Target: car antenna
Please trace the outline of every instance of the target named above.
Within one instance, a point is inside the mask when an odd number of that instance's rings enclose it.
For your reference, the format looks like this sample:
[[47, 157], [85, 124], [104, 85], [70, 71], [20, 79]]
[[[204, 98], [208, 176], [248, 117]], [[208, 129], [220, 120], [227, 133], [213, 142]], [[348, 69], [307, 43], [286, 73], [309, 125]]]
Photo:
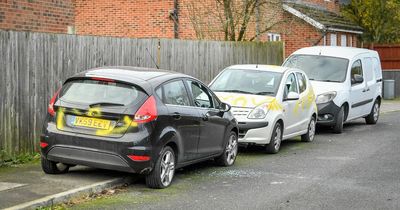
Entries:
[[158, 70], [159, 68], [159, 67], [155, 61], [153, 57], [150, 53], [147, 47], [146, 50], [149, 55], [150, 56], [153, 63], [155, 65]]

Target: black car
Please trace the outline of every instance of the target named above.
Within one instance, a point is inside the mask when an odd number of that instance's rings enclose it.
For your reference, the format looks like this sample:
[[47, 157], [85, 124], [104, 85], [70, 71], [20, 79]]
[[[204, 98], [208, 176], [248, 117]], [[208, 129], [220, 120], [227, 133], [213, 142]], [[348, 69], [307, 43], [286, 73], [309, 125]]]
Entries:
[[236, 158], [238, 146], [237, 141], [238, 130], [236, 121], [230, 112], [230, 106], [220, 101], [208, 87], [195, 78], [179, 73], [164, 70], [128, 67], [104, 67], [83, 72], [67, 79], [51, 100], [48, 109], [48, 113], [40, 140], [42, 169], [45, 173], [54, 174], [66, 173], [71, 166], [78, 165], [84, 165], [92, 167], [136, 173], [146, 175], [146, 184], [152, 188], [164, 188], [170, 185], [176, 168], [212, 158], [219, 164], [225, 166], [232, 165]]

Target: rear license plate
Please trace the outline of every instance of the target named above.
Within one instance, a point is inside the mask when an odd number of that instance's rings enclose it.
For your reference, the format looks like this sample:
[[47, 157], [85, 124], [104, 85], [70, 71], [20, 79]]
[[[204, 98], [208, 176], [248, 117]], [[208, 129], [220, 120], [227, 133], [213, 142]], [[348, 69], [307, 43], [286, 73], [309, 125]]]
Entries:
[[77, 116], [73, 124], [76, 126], [87, 127], [99, 129], [105, 129], [105, 130], [109, 129], [111, 121], [107, 120], [98, 119], [94, 118], [82, 117]]

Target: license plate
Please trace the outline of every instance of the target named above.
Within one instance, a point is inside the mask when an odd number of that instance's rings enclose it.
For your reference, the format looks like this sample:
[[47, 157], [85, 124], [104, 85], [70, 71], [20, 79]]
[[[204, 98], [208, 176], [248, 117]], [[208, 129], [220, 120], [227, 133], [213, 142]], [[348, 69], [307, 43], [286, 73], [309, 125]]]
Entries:
[[76, 126], [87, 127], [99, 129], [105, 129], [105, 130], [109, 129], [111, 121], [107, 120], [97, 119], [96, 118], [80, 117], [77, 116], [75, 119], [74, 124]]

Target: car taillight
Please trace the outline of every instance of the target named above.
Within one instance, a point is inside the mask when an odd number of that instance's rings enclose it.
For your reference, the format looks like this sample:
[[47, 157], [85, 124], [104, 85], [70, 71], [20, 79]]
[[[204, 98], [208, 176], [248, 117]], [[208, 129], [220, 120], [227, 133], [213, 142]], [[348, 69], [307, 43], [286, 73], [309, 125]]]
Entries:
[[97, 77], [91, 77], [92, 80], [94, 80], [106, 82], [115, 82], [115, 80], [107, 78]]
[[155, 120], [157, 117], [157, 112], [156, 101], [154, 97], [155, 96], [150, 96], [138, 110], [135, 115], [134, 117], [134, 121], [138, 123], [146, 123]]
[[40, 147], [43, 148], [47, 147], [48, 145], [48, 143], [44, 142], [40, 142]]
[[54, 105], [61, 89], [60, 87], [51, 99], [50, 102], [48, 106], [48, 112], [51, 116], [55, 116], [55, 114]]

